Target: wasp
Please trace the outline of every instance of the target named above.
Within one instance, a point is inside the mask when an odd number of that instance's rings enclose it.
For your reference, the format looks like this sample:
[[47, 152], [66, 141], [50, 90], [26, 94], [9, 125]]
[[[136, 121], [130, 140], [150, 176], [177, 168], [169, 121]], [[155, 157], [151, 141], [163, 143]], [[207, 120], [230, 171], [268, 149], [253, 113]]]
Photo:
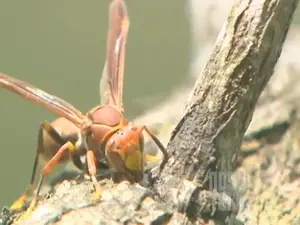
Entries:
[[[115, 171], [122, 174], [126, 179], [132, 183], [141, 181], [143, 178], [146, 155], [144, 151], [144, 133], [148, 134], [162, 152], [164, 162], [167, 158], [167, 152], [165, 148], [158, 138], [154, 135], [146, 125], [136, 125], [126, 119], [124, 115], [123, 96], [123, 87], [125, 56], [127, 38], [130, 23], [126, 6], [124, 0], [113, 0], [110, 5], [109, 10], [109, 21], [107, 43], [106, 60], [100, 85], [101, 97], [101, 104], [93, 108], [84, 114], [69, 103], [34, 86], [30, 84], [2, 73], [0, 73], [0, 86], [10, 91], [46, 108], [61, 117], [50, 123], [46, 121], [42, 123], [39, 130], [38, 143], [30, 186], [32, 186], [39, 157], [41, 156], [47, 161], [41, 172], [35, 193], [27, 211], [30, 212], [36, 207], [39, 195], [44, 179], [53, 169], [58, 164], [71, 159], [77, 168], [82, 170], [87, 167], [87, 172], [91, 179], [97, 197], [101, 200], [102, 190], [96, 178], [97, 169], [103, 165], [102, 160], [105, 159], [107, 165]], [[81, 155], [86, 157], [84, 163], [80, 159]], [[16, 202], [22, 202], [23, 196]]]

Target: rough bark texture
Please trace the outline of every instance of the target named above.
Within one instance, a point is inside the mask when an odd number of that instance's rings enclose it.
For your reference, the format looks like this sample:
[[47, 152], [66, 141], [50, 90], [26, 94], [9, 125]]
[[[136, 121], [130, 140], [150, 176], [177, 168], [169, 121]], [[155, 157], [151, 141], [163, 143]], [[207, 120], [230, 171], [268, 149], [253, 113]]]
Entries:
[[[236, 166], [236, 161], [243, 165], [250, 177], [256, 183], [247, 184], [253, 192], [247, 192], [249, 199], [243, 211], [247, 216], [239, 214], [239, 218], [248, 224], [278, 224], [292, 221], [296, 224], [297, 211], [287, 212], [300, 205], [297, 199], [285, 199], [286, 191], [290, 186], [283, 189], [278, 182], [264, 183], [264, 179], [271, 178], [274, 162], [270, 158], [281, 149], [282, 155], [276, 162], [279, 169], [278, 179], [283, 182], [288, 179], [295, 179], [300, 173], [296, 159], [300, 157], [295, 148], [285, 146], [298, 144], [295, 138], [299, 126], [295, 126], [285, 135], [285, 144], [280, 148], [276, 145], [263, 149], [258, 141], [245, 142], [244, 151], [239, 153], [244, 134], [251, 120], [255, 105], [260, 94], [273, 73], [274, 67], [280, 54], [298, 0], [239, 0], [232, 8], [207, 64], [197, 82], [186, 107], [185, 113], [173, 132], [168, 148], [170, 155], [169, 162], [150, 172], [150, 189], [124, 183], [116, 185], [105, 179], [101, 181], [104, 195], [101, 202], [93, 201], [93, 187], [90, 181], [66, 181], [56, 187], [53, 194], [42, 200], [30, 218], [20, 220], [16, 213], [10, 218], [16, 218], [13, 224], [174, 224], [204, 224], [204, 218], [207, 224], [242, 223], [235, 219], [240, 203], [236, 195], [245, 195], [242, 185], [234, 185], [239, 187], [234, 191], [230, 177]], [[266, 166], [261, 169], [253, 169], [253, 161], [249, 161], [249, 155], [261, 148], [263, 153], [253, 160]], [[278, 206], [277, 213], [268, 214], [263, 212], [274, 205]], [[234, 182], [244, 182], [244, 178], [236, 170]], [[275, 193], [277, 197], [271, 205], [268, 201], [268, 195]], [[255, 193], [265, 193], [264, 197], [258, 199], [249, 197]], [[299, 192], [299, 179], [294, 181], [291, 186]], [[11, 214], [7, 211], [3, 211], [2, 222]], [[288, 120], [283, 124], [291, 124]], [[288, 165], [293, 165], [291, 170]]]
[[167, 192], [172, 187], [177, 187], [184, 177], [198, 183], [201, 188], [210, 189], [214, 188], [220, 191], [224, 191], [234, 199], [235, 193], [231, 186], [230, 179], [225, 176], [230, 176], [246, 130], [252, 118], [253, 111], [258, 98], [272, 74], [282, 48], [292, 17], [293, 13], [296, 8], [298, 1], [238, 1], [232, 8], [219, 36], [214, 50], [209, 59], [201, 75], [196, 82], [195, 88], [189, 99], [186, 112], [174, 131], [168, 146], [171, 157], [167, 164], [156, 174], [154, 184], [160, 195], [170, 200], [173, 196]]
[[300, 128], [300, 122], [298, 118], [293, 118], [285, 122], [287, 123], [283, 126], [268, 127], [271, 129], [265, 129], [261, 132], [257, 132], [256, 138], [244, 142], [240, 155], [241, 165], [237, 168], [233, 177], [237, 187], [237, 191], [242, 197], [240, 201], [241, 206], [238, 218], [243, 221], [248, 225], [261, 224], [294, 224], [292, 225], [300, 224], [300, 166], [299, 136]]

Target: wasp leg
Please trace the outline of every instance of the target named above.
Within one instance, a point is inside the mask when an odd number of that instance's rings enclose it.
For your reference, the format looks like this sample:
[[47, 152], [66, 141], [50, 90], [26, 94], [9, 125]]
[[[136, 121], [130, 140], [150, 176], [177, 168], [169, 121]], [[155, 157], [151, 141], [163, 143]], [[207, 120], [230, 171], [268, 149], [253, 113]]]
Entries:
[[17, 210], [23, 208], [26, 200], [27, 200], [29, 192], [34, 190], [35, 185], [34, 184], [35, 177], [37, 165], [38, 165], [38, 161], [40, 153], [40, 149], [44, 148], [43, 147], [44, 142], [43, 137], [44, 123], [48, 123], [49, 122], [44, 122], [40, 125], [38, 133], [38, 145], [36, 151], [34, 163], [32, 171], [32, 173], [29, 185], [28, 186], [24, 193], [11, 205], [10, 209], [13, 210]]
[[[47, 133], [57, 144], [61, 146], [68, 142], [69, 141], [73, 143], [74, 143], [77, 141], [78, 137], [77, 138], [77, 133], [67, 135], [63, 135], [57, 132], [57, 130], [48, 122], [43, 122], [42, 125], [44, 129]], [[81, 161], [80, 156], [76, 155], [71, 155], [71, 158], [73, 163], [79, 170], [83, 170], [84, 168], [84, 163]]]
[[97, 161], [94, 152], [90, 150], [88, 150], [87, 155], [87, 161], [88, 171], [92, 180], [95, 190], [97, 199], [101, 199], [102, 195], [102, 191], [100, 186], [96, 178], [96, 169]]
[[60, 160], [64, 155], [66, 151], [67, 151], [71, 152], [76, 151], [76, 146], [71, 143], [72, 142], [68, 142], [61, 146], [60, 148], [52, 158], [44, 167], [40, 176], [39, 183], [38, 181], [37, 189], [32, 201], [31, 202], [29, 207], [26, 212], [25, 216], [29, 216], [36, 206], [38, 202], [39, 195], [44, 179], [54, 168], [59, 162]]
[[[43, 128], [52, 139], [60, 146], [61, 146], [68, 142], [69, 141], [75, 144], [78, 138], [78, 137], [77, 133], [73, 133], [65, 135], [66, 134], [61, 134], [48, 122], [46, 121], [42, 123], [42, 126]], [[71, 154], [71, 158], [74, 165], [80, 170], [84, 170], [84, 163], [81, 161], [80, 156], [81, 155], [75, 154]]]
[[[70, 140], [75, 141], [76, 141], [76, 137], [72, 137], [75, 135], [69, 136], [64, 136], [59, 133], [48, 121], [43, 121], [45, 122], [42, 122], [39, 128], [38, 135], [38, 145], [36, 150], [35, 159], [32, 171], [30, 182], [24, 193], [11, 205], [10, 209], [13, 210], [18, 210], [24, 207], [24, 206], [29, 194], [29, 192], [33, 191], [35, 187], [34, 183], [39, 156], [45, 147], [44, 144], [43, 131], [46, 131], [49, 136], [59, 145], [61, 146], [63, 145]], [[75, 155], [72, 155], [72, 160], [75, 166], [81, 170], [83, 170], [83, 164], [79, 156]]]

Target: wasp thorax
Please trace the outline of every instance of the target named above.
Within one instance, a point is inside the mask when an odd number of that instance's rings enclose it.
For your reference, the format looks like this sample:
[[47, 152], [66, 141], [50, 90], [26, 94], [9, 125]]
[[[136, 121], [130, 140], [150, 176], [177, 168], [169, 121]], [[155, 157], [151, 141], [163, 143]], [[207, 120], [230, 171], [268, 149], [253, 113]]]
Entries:
[[91, 119], [94, 124], [98, 124], [114, 127], [120, 124], [122, 121], [123, 116], [122, 115], [116, 108], [109, 106], [99, 106], [93, 109], [88, 113], [88, 117]]
[[91, 132], [94, 139], [101, 142], [105, 142], [118, 128], [118, 127], [122, 125], [124, 126], [126, 121], [124, 120], [123, 116], [116, 108], [109, 106], [98, 106], [91, 110], [88, 114], [88, 118], [92, 121]]

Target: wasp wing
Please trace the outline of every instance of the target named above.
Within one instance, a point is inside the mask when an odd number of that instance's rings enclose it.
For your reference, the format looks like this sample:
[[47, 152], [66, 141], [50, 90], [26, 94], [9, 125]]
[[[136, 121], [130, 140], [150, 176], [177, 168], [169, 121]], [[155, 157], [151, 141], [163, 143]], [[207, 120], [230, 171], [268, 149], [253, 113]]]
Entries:
[[29, 100], [37, 103], [48, 109], [53, 112], [71, 121], [77, 126], [81, 126], [82, 122], [85, 117], [82, 113], [73, 106], [67, 102], [57, 97], [47, 93], [42, 90], [27, 83], [2, 73], [0, 73], [0, 86], [1, 86], [25, 98]]
[[105, 62], [105, 63], [102, 74], [100, 81], [100, 100], [101, 104], [105, 105], [109, 105], [110, 103], [110, 99], [109, 97], [110, 93], [108, 85], [107, 67], [107, 62]]
[[110, 4], [109, 17], [109, 28], [107, 40], [107, 58], [104, 69], [100, 85], [103, 90], [101, 96], [103, 99], [103, 103], [107, 103], [115, 106], [123, 112], [123, 84], [124, 74], [125, 52], [127, 37], [129, 26], [129, 21], [127, 9], [124, 0], [115, 0]]

